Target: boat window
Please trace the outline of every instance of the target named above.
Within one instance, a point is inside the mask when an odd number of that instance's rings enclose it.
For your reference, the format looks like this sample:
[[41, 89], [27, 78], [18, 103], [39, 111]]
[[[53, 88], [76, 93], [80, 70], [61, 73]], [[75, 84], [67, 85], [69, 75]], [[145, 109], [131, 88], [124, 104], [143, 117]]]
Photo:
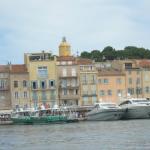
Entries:
[[131, 101], [124, 101], [126, 102], [122, 102], [119, 106], [129, 104], [131, 104]]
[[145, 103], [149, 102], [150, 104], [150, 100], [133, 100], [133, 102], [138, 103]]

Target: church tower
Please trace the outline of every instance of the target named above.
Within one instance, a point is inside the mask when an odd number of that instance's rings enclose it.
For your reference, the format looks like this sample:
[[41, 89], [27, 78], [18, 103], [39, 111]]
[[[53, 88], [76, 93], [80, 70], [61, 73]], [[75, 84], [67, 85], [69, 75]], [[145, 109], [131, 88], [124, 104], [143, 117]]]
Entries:
[[62, 41], [59, 46], [59, 56], [71, 56], [71, 45], [70, 47], [69, 43], [66, 42], [66, 38], [64, 37], [63, 36]]

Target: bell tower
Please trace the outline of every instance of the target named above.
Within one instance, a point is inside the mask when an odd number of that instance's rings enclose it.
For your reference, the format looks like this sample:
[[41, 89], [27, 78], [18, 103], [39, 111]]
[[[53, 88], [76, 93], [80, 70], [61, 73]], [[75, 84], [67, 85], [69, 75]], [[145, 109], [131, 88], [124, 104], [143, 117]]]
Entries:
[[65, 36], [64, 38], [63, 36], [62, 41], [59, 46], [59, 56], [71, 56], [71, 47], [69, 43], [67, 43]]

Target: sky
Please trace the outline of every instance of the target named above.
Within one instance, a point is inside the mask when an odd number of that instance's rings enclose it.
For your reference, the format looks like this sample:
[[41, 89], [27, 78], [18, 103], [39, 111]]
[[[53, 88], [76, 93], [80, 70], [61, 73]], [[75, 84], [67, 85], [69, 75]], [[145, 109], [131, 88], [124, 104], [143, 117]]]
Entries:
[[133, 46], [142, 47], [150, 49], [150, 43], [149, 39], [150, 33], [150, 0], [0, 0], [0, 64], [5, 64], [9, 61], [13, 64], [20, 64], [24, 63], [24, 53], [40, 52], [44, 50], [48, 52], [52, 52], [53, 54], [58, 55], [58, 47], [61, 41], [63, 36], [65, 36], [68, 42], [71, 45], [72, 55], [76, 55], [78, 50], [79, 54], [83, 51], [90, 51], [95, 49], [99, 50], [103, 50], [107, 46], [111, 46], [117, 50], [122, 49], [126, 46]]

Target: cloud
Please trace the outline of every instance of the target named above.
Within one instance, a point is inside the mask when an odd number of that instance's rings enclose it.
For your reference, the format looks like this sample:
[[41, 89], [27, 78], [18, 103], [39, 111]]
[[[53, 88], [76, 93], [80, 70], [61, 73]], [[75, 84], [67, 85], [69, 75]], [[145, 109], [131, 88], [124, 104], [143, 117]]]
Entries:
[[84, 50], [100, 49], [102, 50], [105, 46], [110, 45], [117, 49], [122, 49], [126, 46], [131, 45], [141, 46], [146, 48], [150, 48], [150, 44], [148, 40], [149, 33], [150, 31], [148, 29], [150, 24], [149, 7], [150, 2], [147, 0], [134, 0], [132, 1], [128, 0], [124, 1], [118, 0], [78, 0], [74, 1], [66, 0], [62, 1], [58, 0], [28, 0], [24, 1], [16, 0], [11, 1], [9, 0], [1, 0], [0, 3], [0, 51], [3, 55], [0, 56], [0, 61], [6, 58], [14, 63], [23, 63], [23, 53], [28, 52], [34, 52], [43, 50], [52, 50], [54, 54], [58, 54], [58, 46], [61, 40], [62, 36], [66, 36], [68, 41], [72, 46], [72, 53], [76, 54], [77, 49], [80, 52]]

